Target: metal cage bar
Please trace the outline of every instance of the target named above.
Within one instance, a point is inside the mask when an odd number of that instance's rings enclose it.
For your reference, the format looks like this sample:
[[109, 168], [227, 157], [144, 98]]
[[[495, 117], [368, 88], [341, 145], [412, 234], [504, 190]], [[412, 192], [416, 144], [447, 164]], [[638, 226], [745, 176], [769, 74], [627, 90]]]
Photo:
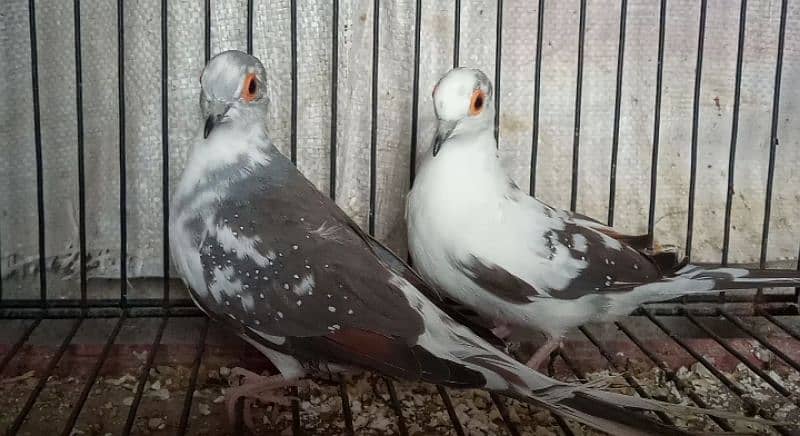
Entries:
[[575, 212], [577, 203], [578, 186], [579, 154], [581, 119], [582, 91], [583, 83], [584, 53], [586, 26], [586, 0], [580, 0], [579, 16], [578, 49], [576, 86], [573, 137], [570, 201], [570, 211]]
[[355, 432], [354, 427], [352, 410], [347, 389], [347, 384], [344, 378], [340, 377], [338, 381], [338, 385], [339, 393], [342, 404], [342, 413], [345, 423], [345, 430], [349, 435], [353, 435]]
[[[674, 333], [659, 320], [648, 310], [642, 309], [641, 311], [647, 318], [704, 367], [718, 380], [741, 400], [743, 405], [748, 412], [760, 415], [767, 419], [773, 419], [772, 413], [760, 407], [759, 403], [755, 401], [750, 397], [746, 395], [746, 391], [726, 376], [707, 359], [701, 354], [695, 350], [683, 339]], [[773, 428], [783, 435], [793, 434], [792, 430], [782, 426], [774, 426]]]
[[210, 322], [210, 318], [205, 318], [204, 320], [193, 363], [189, 382], [177, 431], [177, 435], [182, 436], [186, 434], [188, 427], [191, 408], [194, 397], [195, 388], [197, 384], [199, 371], [203, 356], [205, 352], [207, 335], [209, 330]]
[[[615, 324], [636, 346], [647, 358], [663, 372], [667, 380], [673, 383], [680, 393], [689, 397], [698, 407], [705, 408], [709, 407], [707, 403], [695, 393], [693, 389], [685, 382], [677, 377], [676, 373], [670, 368], [649, 349], [644, 344], [633, 332], [622, 323], [616, 322]], [[733, 431], [733, 429], [725, 420], [713, 416], [709, 416], [723, 431]]]
[[[760, 268], [764, 268], [766, 263], [772, 203], [775, 169], [775, 163], [779, 139], [778, 134], [781, 82], [786, 30], [786, 24], [788, 8], [788, 0], [782, 0], [781, 5], [780, 20], [773, 93], [771, 116], [770, 141], [770, 148], [768, 170], [765, 197], [764, 215], [759, 262]], [[763, 294], [763, 289], [758, 289], [756, 298], [757, 302]], [[797, 261], [800, 268], [800, 256]]]
[[77, 318], [72, 322], [72, 327], [62, 341], [59, 347], [40, 376], [39, 380], [31, 392], [22, 408], [17, 414], [14, 420], [6, 431], [6, 435], [11, 436], [17, 434], [22, 426], [41, 392], [44, 388], [48, 380], [57, 366], [82, 323], [83, 318]]
[[533, 127], [532, 134], [531, 163], [530, 162], [529, 191], [530, 195], [535, 195], [536, 189], [536, 181], [538, 154], [539, 130], [539, 118], [541, 90], [541, 67], [543, 40], [544, 24], [544, 10], [545, 0], [539, 0], [537, 15], [537, 29], [534, 74], [534, 96], [532, 120]]
[[290, 25], [291, 77], [291, 108], [290, 131], [290, 159], [293, 164], [297, 165], [297, 134], [298, 82], [297, 51], [297, 5], [296, 0], [290, 0]]
[[44, 194], [43, 163], [40, 104], [39, 95], [38, 60], [38, 54], [35, 9], [35, 0], [29, 0], [29, 24], [31, 55], [31, 77], [32, 99], [34, 130], [34, 140], [36, 168], [37, 223], [38, 237], [38, 260], [40, 288], [40, 305], [42, 309], [47, 310], [47, 293], [45, 239]]
[[169, 96], [168, 81], [168, 32], [167, 28], [168, 22], [168, 0], [161, 0], [161, 65], [162, 70], [161, 77], [161, 90], [162, 94], [161, 105], [162, 115], [161, 119], [162, 161], [162, 235], [163, 291], [163, 307], [168, 307], [170, 303], [170, 288], [169, 284], [170, 276], [169, 210], [169, 113], [169, 107], [168, 100]]
[[490, 393], [490, 397], [493, 403], [497, 409], [507, 429], [512, 436], [520, 436], [520, 433], [515, 423], [511, 419], [507, 408], [504, 401], [504, 398], [494, 393]]
[[402, 407], [399, 401], [394, 383], [392, 380], [387, 377], [382, 377], [385, 383], [390, 397], [390, 404], [395, 413], [397, 417], [398, 433], [402, 436], [408, 436], [408, 431], [407, 427], [405, 423], [405, 419], [402, 413]]
[[460, 38], [461, 16], [461, 0], [455, 0], [454, 9], [454, 28], [453, 51], [453, 68], [459, 67], [460, 47]]
[[377, 141], [378, 119], [378, 90], [379, 68], [379, 46], [380, 0], [374, 0], [373, 5], [372, 49], [371, 90], [371, 108], [369, 174], [369, 199], [368, 222], [368, 231], [370, 235], [374, 235], [376, 222], [377, 192]]
[[692, 116], [691, 139], [691, 153], [690, 174], [689, 193], [687, 217], [687, 233], [685, 247], [686, 258], [691, 258], [694, 226], [695, 193], [696, 189], [698, 154], [698, 137], [700, 96], [702, 80], [703, 55], [705, 39], [706, 20], [707, 10], [707, 0], [701, 0], [700, 12], [696, 62], [695, 71], [693, 105]]
[[[755, 365], [736, 349], [730, 345], [730, 343], [708, 327], [695, 316], [690, 313], [683, 310], [684, 315], [696, 326], [700, 328], [703, 332], [724, 348], [727, 352], [735, 357], [744, 364], [755, 374], [779, 393], [786, 397], [792, 397], [792, 393], [781, 384], [775, 381], [760, 368]], [[800, 404], [800, 399], [794, 399], [795, 403]]]
[[[661, 0], [659, 12], [657, 67], [654, 112], [653, 142], [651, 160], [650, 188], [648, 218], [648, 234], [652, 236], [654, 233], [655, 219], [655, 211], [657, 195], [657, 183], [660, 137], [663, 79], [664, 50], [665, 44], [666, 24], [667, 0]], [[613, 213], [609, 209], [609, 225], [613, 225]], [[616, 163], [612, 162], [612, 168], [616, 168]]]
[[[601, 355], [615, 371], [619, 372], [625, 380], [627, 384], [635, 390], [639, 396], [648, 399], [652, 399], [652, 396], [650, 396], [633, 376], [618, 365], [611, 354], [594, 335], [586, 327], [582, 326], [579, 329], [583, 334], [597, 349]], [[663, 412], [655, 412], [661, 421], [668, 425], [674, 426], [675, 422]]]
[[455, 433], [459, 436], [464, 436], [465, 434], [463, 427], [459, 419], [453, 406], [452, 401], [446, 389], [440, 385], [436, 385], [437, 391], [442, 400], [449, 417], [453, 426]]
[[738, 36], [734, 92], [732, 115], [731, 136], [728, 164], [728, 180], [726, 197], [724, 223], [723, 230], [722, 265], [727, 265], [729, 256], [731, 229], [732, 203], [734, 191], [735, 173], [735, 162], [738, 134], [742, 73], [747, 11], [747, 0], [741, 0]]
[[[620, 10], [620, 20], [618, 50], [615, 92], [614, 117], [613, 121], [612, 140], [611, 162], [609, 182], [609, 198], [607, 222], [609, 226], [613, 226], [614, 216], [614, 210], [616, 191], [616, 178], [619, 147], [619, 143], [621, 111], [621, 104], [624, 68], [624, 55], [626, 34], [627, 14], [627, 0], [622, 0]], [[661, 67], [661, 62], [659, 59], [659, 72]], [[659, 52], [663, 57], [663, 49]]]
[[99, 357], [96, 361], [80, 394], [74, 405], [61, 434], [63, 436], [69, 436], [73, 434], [74, 427], [86, 401], [99, 375], [99, 373], [108, 357], [112, 347], [126, 319], [125, 313], [118, 319], [103, 348]]
[[332, 31], [331, 54], [331, 87], [330, 116], [331, 120], [330, 129], [330, 136], [329, 179], [329, 196], [332, 200], [336, 201], [337, 159], [337, 125], [338, 119], [337, 115], [338, 109], [338, 63], [339, 41], [338, 37], [339, 25], [339, 0], [333, 0], [332, 7]]
[[[292, 430], [294, 435], [302, 435], [302, 430], [300, 424], [300, 414], [299, 401], [295, 398], [298, 398], [298, 389], [296, 386], [290, 388], [290, 395], [294, 398], [291, 402], [292, 426]], [[236, 414], [240, 416], [239, 412]]]
[[152, 367], [168, 321], [170, 317], [164, 316], [161, 319], [157, 332], [149, 349], [147, 359], [138, 380], [132, 403], [130, 407], [129, 412], [122, 431], [122, 435], [127, 436], [131, 433], [143, 394], [145, 385], [149, 377], [150, 371]]
[[81, 30], [80, 17], [81, 11], [80, 0], [75, 0], [73, 4], [74, 14], [74, 39], [76, 82], [76, 111], [78, 182], [78, 206], [79, 244], [80, 292], [81, 308], [85, 309], [87, 305], [87, 275], [86, 234], [85, 179], [84, 142], [83, 105], [81, 43]]
[[[494, 86], [495, 106], [494, 129], [495, 141], [499, 139], [500, 111], [501, 92], [501, 70], [502, 48], [502, 34], [503, 12], [503, 0], [497, 0], [496, 17], [496, 33], [495, 50], [495, 73]], [[499, 147], [499, 140], [497, 146]]]
[[418, 139], [419, 97], [420, 87], [419, 83], [420, 79], [420, 57], [421, 35], [421, 14], [422, 0], [417, 0], [415, 7], [415, 18], [413, 71], [412, 88], [411, 122], [410, 151], [409, 186], [413, 185], [416, 173], [416, 162], [418, 143]]
[[120, 307], [128, 307], [127, 249], [127, 211], [126, 154], [125, 95], [125, 87], [124, 74], [125, 70], [124, 43], [124, 0], [118, 0], [117, 5], [118, 51], [118, 78], [119, 148], [119, 161], [120, 195], [119, 203], [120, 207], [119, 217], [120, 229]]
[[38, 327], [42, 320], [42, 318], [37, 318], [31, 323], [29, 325], [22, 334], [3, 357], [0, 361], [0, 375], [4, 371], [6, 367], [21, 348], [25, 343], [36, 328]]

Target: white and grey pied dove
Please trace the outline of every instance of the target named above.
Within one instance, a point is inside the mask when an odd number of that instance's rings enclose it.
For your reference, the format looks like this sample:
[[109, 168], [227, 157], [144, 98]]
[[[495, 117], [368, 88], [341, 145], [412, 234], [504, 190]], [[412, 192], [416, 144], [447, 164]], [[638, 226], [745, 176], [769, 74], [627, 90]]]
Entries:
[[559, 345], [566, 330], [593, 321], [608, 321], [631, 312], [642, 303], [668, 300], [684, 294], [743, 288], [800, 286], [800, 272], [791, 270], [756, 270], [737, 268], [706, 268], [689, 264], [672, 248], [654, 248], [649, 236], [628, 236], [585, 216], [553, 208], [522, 191], [511, 179], [502, 167], [493, 130], [494, 110], [491, 84], [485, 74], [475, 69], [457, 68], [444, 75], [433, 90], [433, 98], [438, 127], [431, 150], [421, 164], [407, 201], [407, 220], [410, 250], [415, 267], [428, 282], [454, 300], [479, 314], [496, 332], [529, 334], [533, 329], [544, 333], [549, 339], [528, 362], [535, 369]]

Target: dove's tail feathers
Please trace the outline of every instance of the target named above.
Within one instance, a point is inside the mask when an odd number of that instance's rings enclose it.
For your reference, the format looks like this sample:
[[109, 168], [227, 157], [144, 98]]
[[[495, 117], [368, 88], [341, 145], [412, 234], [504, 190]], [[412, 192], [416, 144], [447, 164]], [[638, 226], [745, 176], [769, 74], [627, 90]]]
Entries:
[[[561, 416], [572, 419], [596, 429], [615, 435], [679, 435], [696, 434], [676, 427], [665, 424], [641, 412], [659, 412], [679, 416], [703, 414], [726, 419], [748, 421], [771, 425], [776, 423], [770, 421], [746, 416], [723, 410], [705, 409], [653, 400], [596, 389], [600, 384], [575, 385], [557, 382], [542, 375], [528, 371], [526, 375], [521, 374], [517, 381], [524, 380], [523, 383], [513, 383], [510, 388], [502, 393], [532, 404], [544, 407]], [[542, 386], [545, 379], [554, 383], [538, 388], [530, 386]]]
[[800, 287], [800, 271], [790, 270], [783, 270], [751, 269], [728, 267], [716, 267], [712, 268], [689, 264], [679, 269], [673, 274], [654, 282], [630, 286], [631, 292], [621, 294], [615, 303], [620, 307], [619, 312], [630, 312], [643, 303], [665, 301], [684, 295], [700, 293], [713, 293], [724, 290], [748, 289], [778, 287]]
[[666, 425], [644, 414], [635, 412], [612, 399], [605, 398], [603, 394], [607, 392], [589, 390], [573, 386], [564, 385], [552, 387], [561, 391], [556, 394], [563, 397], [551, 402], [541, 401], [537, 398], [523, 397], [521, 393], [512, 396], [535, 405], [542, 406], [563, 417], [574, 420], [593, 428], [614, 435], [628, 435], [633, 436], [656, 435], [685, 435], [692, 434], [679, 428]]
[[784, 269], [752, 269], [723, 267], [715, 268], [706, 268], [694, 265], [688, 265], [677, 272], [678, 275], [690, 278], [697, 281], [707, 281], [713, 283], [712, 290], [723, 290], [748, 289], [770, 287], [800, 287], [800, 271]]

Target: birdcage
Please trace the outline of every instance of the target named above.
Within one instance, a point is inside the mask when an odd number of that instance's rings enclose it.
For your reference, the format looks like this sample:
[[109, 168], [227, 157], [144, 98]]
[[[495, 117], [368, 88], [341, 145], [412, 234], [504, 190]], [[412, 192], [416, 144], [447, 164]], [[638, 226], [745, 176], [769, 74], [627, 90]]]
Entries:
[[[266, 359], [202, 317], [170, 267], [168, 236], [169, 195], [202, 122], [197, 107], [198, 77], [209, 56], [232, 47], [256, 54], [266, 66], [271, 103], [269, 129], [275, 143], [321, 191], [326, 192], [363, 227], [399, 253], [405, 253], [404, 196], [413, 180], [417, 158], [428, 149], [435, 121], [429, 94], [438, 77], [457, 65], [481, 68], [494, 82], [499, 153], [517, 184], [554, 206], [579, 211], [632, 232], [648, 232], [663, 242], [681, 245], [694, 262], [794, 268], [799, 256], [800, 112], [800, 5], [788, 0], [572, 0], [568, 1], [254, 0], [57, 2], [8, 0], [0, 12], [0, 35], [3, 41], [0, 164], [0, 337], [0, 426], [8, 434], [240, 434], [243, 409], [235, 426], [229, 427], [219, 402], [231, 365], [266, 368]], [[582, 326], [551, 359], [549, 371], [559, 378], [582, 381], [613, 376], [622, 390], [648, 397], [754, 414], [783, 423], [800, 421], [800, 321], [797, 289], [723, 293], [646, 306], [616, 324]], [[585, 429], [560, 417], [495, 395], [399, 382], [365, 374], [354, 379], [332, 379], [296, 391], [290, 406], [261, 406], [256, 427], [275, 432], [347, 434], [582, 434]], [[657, 415], [659, 420], [697, 430], [742, 431], [732, 420]], [[756, 427], [760, 432], [790, 434], [791, 427]]]

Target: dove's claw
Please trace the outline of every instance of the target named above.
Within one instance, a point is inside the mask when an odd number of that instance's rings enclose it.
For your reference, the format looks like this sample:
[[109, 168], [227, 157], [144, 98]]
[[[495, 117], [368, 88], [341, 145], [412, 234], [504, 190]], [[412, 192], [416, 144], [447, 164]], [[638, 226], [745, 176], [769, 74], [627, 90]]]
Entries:
[[288, 406], [294, 398], [282, 392], [275, 392], [275, 390], [286, 387], [299, 385], [302, 381], [295, 379], [286, 379], [283, 375], [261, 376], [242, 368], [232, 368], [231, 373], [236, 384], [227, 390], [225, 397], [226, 408], [230, 422], [234, 424], [236, 416], [236, 404], [240, 399], [244, 399], [244, 421], [248, 428], [253, 429], [254, 423], [251, 411], [252, 400], [257, 400], [262, 402]]

